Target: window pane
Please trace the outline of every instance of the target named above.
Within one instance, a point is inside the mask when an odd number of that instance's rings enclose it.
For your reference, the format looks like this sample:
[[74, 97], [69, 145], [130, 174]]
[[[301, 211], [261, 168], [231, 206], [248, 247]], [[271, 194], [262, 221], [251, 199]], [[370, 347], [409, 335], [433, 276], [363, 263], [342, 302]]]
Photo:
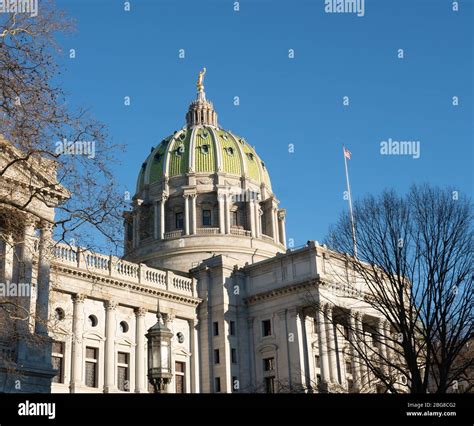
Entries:
[[203, 210], [202, 213], [202, 220], [203, 226], [211, 226], [211, 211], [209, 210]]
[[122, 391], [130, 391], [130, 389], [128, 381], [128, 367], [124, 367], [120, 366], [118, 368], [118, 373], [117, 377], [118, 381], [118, 389]]
[[95, 348], [87, 347], [86, 350], [86, 358], [91, 359], [97, 359], [96, 355], [97, 349]]
[[96, 368], [97, 364], [94, 362], [86, 362], [86, 373], [85, 382], [86, 386], [91, 387], [97, 387], [96, 378]]
[[273, 393], [275, 392], [274, 383], [274, 377], [269, 377], [265, 378], [265, 389], [267, 393]]
[[128, 364], [128, 354], [126, 353], [119, 352], [118, 355], [118, 363], [123, 364]]
[[53, 356], [52, 359], [52, 368], [59, 371], [58, 372], [53, 378], [52, 382], [55, 383], [62, 383], [64, 382], [63, 375], [63, 358], [61, 357], [57, 357]]
[[269, 320], [264, 320], [263, 322], [262, 320], [263, 336], [267, 336], [271, 335], [271, 321]]

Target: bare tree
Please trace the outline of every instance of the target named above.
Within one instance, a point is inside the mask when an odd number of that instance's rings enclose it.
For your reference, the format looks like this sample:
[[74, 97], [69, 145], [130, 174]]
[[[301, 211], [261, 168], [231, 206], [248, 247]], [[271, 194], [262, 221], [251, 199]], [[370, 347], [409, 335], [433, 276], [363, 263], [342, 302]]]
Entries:
[[473, 336], [473, 256], [472, 205], [470, 200], [449, 189], [441, 189], [423, 185], [413, 186], [406, 197], [399, 196], [392, 191], [386, 191], [379, 197], [370, 196], [354, 204], [354, 215], [358, 257], [354, 257], [354, 247], [350, 216], [344, 213], [330, 232], [326, 242], [331, 249], [347, 254], [342, 256], [347, 265], [363, 282], [363, 300], [386, 321], [386, 326], [369, 331], [372, 338], [370, 343], [363, 337], [348, 340], [370, 375], [392, 392], [401, 392], [400, 377], [406, 377], [409, 391], [413, 393], [444, 393], [459, 380], [471, 382], [466, 391], [472, 387], [473, 376], [466, 378], [467, 373], [472, 371], [473, 359], [464, 355], [466, 346]]
[[[105, 125], [92, 118], [86, 109], [76, 107], [58, 83], [61, 77], [59, 62], [62, 52], [56, 40], [59, 33], [66, 34], [74, 29], [73, 23], [50, 0], [40, 1], [37, 17], [26, 13], [0, 13], [0, 279], [3, 291], [11, 280], [18, 285], [23, 282], [40, 287], [40, 257], [48, 264], [53, 260], [54, 245], [63, 242], [70, 245], [92, 249], [100, 247], [98, 240], [103, 241], [109, 250], [117, 252], [122, 246], [122, 216], [124, 196], [119, 191], [111, 169], [117, 162], [116, 156], [121, 147], [113, 144], [107, 136]], [[36, 345], [36, 340], [45, 337], [30, 332], [33, 323], [41, 322], [31, 303], [31, 295], [7, 294], [0, 293], [0, 360], [5, 365], [12, 359], [11, 344], [18, 340]], [[56, 237], [42, 247], [35, 230], [38, 226], [54, 228]], [[49, 266], [42, 269], [49, 275]]]
[[[0, 15], [0, 136], [0, 153], [5, 157], [0, 166], [0, 175], [3, 184], [16, 165], [31, 173], [25, 177], [30, 180], [29, 192], [22, 197], [0, 197], [0, 207], [8, 206], [34, 215], [33, 200], [39, 200], [49, 206], [56, 207], [56, 234], [59, 240], [70, 241], [86, 246], [92, 245], [93, 238], [86, 239], [92, 228], [116, 247], [121, 243], [121, 227], [117, 226], [122, 219], [123, 195], [119, 193], [111, 168], [116, 161], [116, 155], [120, 147], [109, 142], [104, 124], [91, 118], [87, 110], [73, 107], [73, 103], [57, 82], [62, 71], [57, 62], [62, 53], [55, 40], [59, 33], [66, 33], [74, 29], [73, 24], [55, 6], [53, 1], [40, 2], [39, 15], [32, 17], [27, 13], [5, 14]], [[61, 192], [59, 203], [54, 203], [44, 194], [48, 192]], [[38, 168], [50, 175], [50, 179], [33, 179]]]

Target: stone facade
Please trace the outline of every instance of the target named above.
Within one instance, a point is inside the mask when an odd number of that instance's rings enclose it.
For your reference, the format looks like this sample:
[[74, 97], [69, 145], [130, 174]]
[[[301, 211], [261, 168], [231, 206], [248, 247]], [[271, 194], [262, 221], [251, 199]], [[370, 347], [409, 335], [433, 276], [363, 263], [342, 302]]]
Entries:
[[[121, 259], [53, 242], [48, 224], [53, 220], [55, 210], [38, 207], [49, 221], [34, 219], [26, 212], [18, 213], [23, 235], [8, 235], [3, 229], [0, 250], [2, 280], [15, 282], [22, 279], [32, 284], [32, 296], [22, 301], [30, 313], [29, 325], [4, 316], [0, 340], [3, 356], [0, 360], [0, 392], [148, 392], [146, 331], [155, 324], [158, 305], [172, 333], [173, 378], [166, 392], [374, 392], [377, 384], [348, 343], [350, 339], [370, 339], [374, 329], [388, 336], [388, 326], [363, 301], [364, 286], [347, 267], [342, 256], [312, 241], [298, 250], [286, 250], [285, 213], [272, 191], [264, 164], [245, 142], [235, 140], [240, 163], [225, 163], [222, 156], [230, 151], [225, 141], [236, 137], [219, 127], [212, 103], [206, 101], [202, 83], [187, 115], [187, 126], [154, 149], [142, 168], [131, 212], [125, 213], [125, 256]], [[183, 152], [189, 153], [188, 169], [171, 177], [173, 157], [176, 153], [176, 143], [189, 137]], [[215, 155], [211, 169], [203, 172], [193, 154], [198, 149], [205, 155], [213, 150]], [[214, 148], [202, 148], [200, 132], [207, 132]], [[374, 353], [386, 351], [382, 338], [372, 344]], [[5, 185], [14, 183], [20, 173], [2, 178]], [[37, 335], [43, 338], [40, 343], [25, 344]], [[50, 194], [59, 202], [65, 194]], [[26, 385], [15, 388], [17, 380]], [[16, 332], [9, 336], [8, 326]]]

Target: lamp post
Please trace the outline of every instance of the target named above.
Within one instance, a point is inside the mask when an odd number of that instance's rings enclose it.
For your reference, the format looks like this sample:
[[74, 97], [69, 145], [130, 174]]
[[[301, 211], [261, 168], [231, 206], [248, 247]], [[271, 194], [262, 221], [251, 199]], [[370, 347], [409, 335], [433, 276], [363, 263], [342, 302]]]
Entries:
[[172, 377], [171, 340], [173, 334], [166, 325], [163, 320], [163, 315], [158, 310], [157, 315], [158, 322], [149, 329], [146, 335], [148, 343], [148, 377], [149, 381], [153, 386], [156, 393], [164, 393], [168, 384], [170, 383]]

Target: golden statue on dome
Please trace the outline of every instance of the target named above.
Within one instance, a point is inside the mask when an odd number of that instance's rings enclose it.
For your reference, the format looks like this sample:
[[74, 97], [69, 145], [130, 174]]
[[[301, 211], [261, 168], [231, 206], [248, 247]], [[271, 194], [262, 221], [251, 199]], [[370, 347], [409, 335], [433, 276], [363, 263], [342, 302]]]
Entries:
[[206, 72], [206, 68], [204, 67], [202, 71], [199, 72], [199, 75], [197, 83], [197, 87], [199, 91], [202, 91], [204, 88], [203, 82], [204, 80], [204, 76]]

